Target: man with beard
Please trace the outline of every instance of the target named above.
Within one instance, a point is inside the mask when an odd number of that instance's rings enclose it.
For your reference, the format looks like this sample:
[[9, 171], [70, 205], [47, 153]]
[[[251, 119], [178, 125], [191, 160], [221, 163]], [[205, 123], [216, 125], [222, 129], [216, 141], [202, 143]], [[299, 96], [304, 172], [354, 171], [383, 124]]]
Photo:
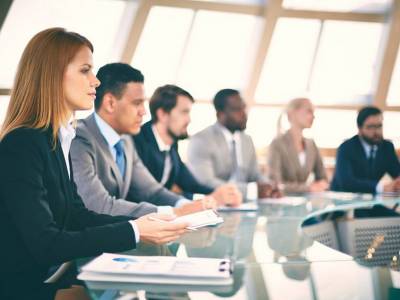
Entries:
[[141, 72], [127, 64], [119, 63], [112, 63], [101, 67], [96, 75], [102, 84], [96, 89], [95, 112], [85, 119], [79, 120], [75, 138], [72, 143], [71, 150], [71, 157], [75, 180], [78, 191], [87, 208], [95, 212], [112, 215], [125, 215], [137, 217], [154, 212], [181, 215], [212, 207], [214, 200], [210, 197], [197, 201], [191, 201], [169, 191], [159, 184], [148, 171], [139, 158], [129, 134], [139, 133], [145, 111], [144, 78]]
[[242, 202], [242, 198], [240, 193], [234, 185], [230, 184], [225, 184], [218, 187], [209, 187], [198, 182], [180, 158], [178, 151], [178, 141], [188, 137], [187, 128], [190, 122], [190, 112], [194, 99], [186, 90], [174, 85], [167, 85], [157, 88], [150, 100], [149, 104], [152, 120], [143, 125], [139, 134], [132, 136], [138, 153], [143, 162], [155, 179], [168, 189], [178, 187], [187, 197], [191, 197], [195, 194], [209, 194], [216, 199], [218, 204], [236, 206]]
[[244, 133], [247, 122], [246, 106], [240, 94], [237, 90], [229, 89], [223, 89], [216, 94], [213, 101], [217, 116], [217, 122], [214, 124], [191, 137], [188, 150], [188, 155], [189, 167], [196, 177], [200, 182], [214, 188], [229, 182], [233, 183], [239, 188], [242, 193], [243, 197], [250, 198], [258, 197], [259, 198], [280, 196], [280, 191], [274, 186], [268, 183], [266, 179], [261, 173], [258, 166], [255, 149], [251, 137]]
[[[357, 118], [358, 134], [341, 144], [337, 152], [335, 173], [331, 185], [332, 190], [339, 191], [369, 193], [374, 194], [384, 192], [400, 192], [400, 164], [393, 145], [390, 141], [383, 139], [383, 116], [381, 110], [372, 106], [367, 106], [360, 110]], [[394, 179], [391, 182], [384, 184], [379, 180], [387, 173]]]

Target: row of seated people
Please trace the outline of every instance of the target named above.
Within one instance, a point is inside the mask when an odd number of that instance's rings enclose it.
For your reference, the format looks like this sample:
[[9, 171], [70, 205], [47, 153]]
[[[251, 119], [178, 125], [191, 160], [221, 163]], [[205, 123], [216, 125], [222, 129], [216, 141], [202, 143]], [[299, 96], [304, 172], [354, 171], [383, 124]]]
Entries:
[[[379, 108], [372, 106], [367, 106], [360, 109], [356, 121], [359, 133], [345, 141], [338, 147], [335, 170], [332, 180], [329, 187], [327, 177], [319, 151], [314, 141], [303, 136], [303, 130], [311, 127], [314, 119], [313, 106], [309, 99], [298, 98], [289, 102], [286, 111], [290, 125], [290, 129], [273, 140], [269, 148], [269, 156], [268, 163], [270, 178], [282, 184], [284, 190], [289, 193], [310, 192], [320, 192], [329, 188], [334, 191], [377, 194], [384, 192], [400, 192], [400, 164], [393, 144], [383, 138], [383, 114]], [[390, 175], [393, 179], [389, 182], [381, 181], [385, 174]], [[315, 179], [312, 183], [306, 182], [311, 173]]]
[[[144, 75], [127, 64], [116, 63], [103, 66], [96, 76], [92, 73], [92, 44], [81, 35], [57, 27], [38, 33], [28, 44], [21, 58], [7, 114], [0, 135], [0, 228], [4, 243], [0, 253], [6, 260], [0, 273], [0, 295], [2, 299], [22, 299], [28, 295], [48, 300], [71, 282], [59, 282], [54, 285], [42, 285], [43, 281], [63, 262], [81, 257], [96, 255], [103, 252], [117, 252], [132, 249], [140, 242], [162, 244], [175, 240], [185, 232], [186, 224], [171, 224], [163, 221], [172, 219], [171, 214], [179, 215], [221, 205], [239, 205], [250, 189], [258, 189], [258, 197], [277, 197], [281, 191], [259, 172], [254, 146], [250, 137], [243, 132], [246, 127], [247, 117], [244, 101], [236, 90], [220, 90], [214, 100], [218, 122], [192, 137], [189, 146], [189, 168], [182, 163], [177, 150], [177, 140], [186, 137], [193, 97], [187, 92], [175, 86], [165, 86], [157, 89], [150, 101], [152, 121], [140, 129], [144, 113]], [[75, 111], [92, 108], [94, 99], [95, 113], [78, 123], [76, 132], [70, 121]], [[175, 183], [185, 192], [183, 196], [167, 191]], [[209, 194], [198, 201], [190, 201], [194, 193]], [[166, 212], [148, 217], [151, 212]], [[24, 290], [17, 288], [23, 283]]]
[[[0, 274], [0, 299], [71, 299], [72, 295], [79, 294], [75, 299], [85, 299], [84, 290], [77, 288], [71, 288], [71, 284], [80, 284], [76, 279], [76, 267], [66, 268], [64, 262], [107, 252], [120, 252], [136, 248], [138, 243], [165, 244], [175, 240], [187, 232], [188, 223], [170, 223], [176, 216], [211, 208], [219, 204], [238, 205], [242, 200], [241, 194], [232, 184], [208, 191], [212, 194], [196, 201], [171, 193], [156, 181], [142, 164], [136, 153], [130, 136], [122, 135], [137, 133], [144, 113], [144, 101], [143, 74], [125, 64], [112, 64], [100, 69], [98, 76], [104, 84], [102, 90], [99, 79], [93, 74], [93, 44], [79, 33], [69, 32], [62, 28], [51, 28], [38, 33], [30, 40], [23, 53], [18, 68], [6, 116], [0, 134], [0, 233], [3, 241], [0, 256], [4, 258]], [[96, 114], [79, 123], [76, 132], [73, 119], [76, 111], [92, 109], [95, 101]], [[76, 151], [84, 168], [76, 167]], [[72, 142], [74, 150], [71, 157], [70, 149]], [[63, 275], [59, 270], [67, 270]]]
[[[377, 107], [368, 106], [361, 109], [357, 118], [358, 134], [343, 143], [338, 149], [335, 172], [330, 187], [319, 151], [314, 141], [303, 136], [303, 130], [311, 127], [314, 119], [314, 109], [310, 100], [305, 98], [293, 99], [288, 105], [286, 111], [290, 125], [290, 129], [273, 140], [269, 148], [268, 168], [269, 172], [267, 178], [261, 174], [258, 167], [255, 149], [250, 136], [244, 133], [247, 121], [246, 106], [238, 91], [230, 89], [220, 90], [214, 98], [217, 119], [217, 123], [190, 137], [188, 152], [188, 167], [183, 163], [179, 155], [177, 142], [188, 137], [187, 130], [190, 120], [189, 115], [194, 99], [188, 92], [174, 85], [167, 85], [158, 88], [150, 99], [151, 120], [144, 125], [138, 134], [132, 136], [138, 153], [143, 163], [151, 173], [155, 179], [169, 189], [176, 185], [188, 195], [196, 193], [207, 193], [229, 182], [234, 182], [245, 198], [248, 194], [248, 190], [253, 190], [252, 185], [260, 190], [259, 197], [263, 197], [271, 186], [265, 182], [275, 182], [286, 193], [321, 192], [327, 190], [367, 193], [400, 192], [400, 165], [392, 143], [383, 139], [382, 131], [383, 123], [382, 113]], [[385, 185], [380, 180], [387, 173], [394, 179]], [[306, 182], [312, 172], [315, 180], [310, 183]], [[77, 168], [81, 163], [77, 158]]]

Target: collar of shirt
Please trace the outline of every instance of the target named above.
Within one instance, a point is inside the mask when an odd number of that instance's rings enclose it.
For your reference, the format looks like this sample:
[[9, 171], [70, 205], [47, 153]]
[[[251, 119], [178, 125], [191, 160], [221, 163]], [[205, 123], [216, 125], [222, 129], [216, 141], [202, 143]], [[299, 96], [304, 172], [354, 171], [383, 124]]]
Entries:
[[161, 138], [159, 134], [155, 125], [152, 125], [152, 130], [156, 140], [158, 147], [160, 151], [169, 151], [171, 147], [170, 145], [165, 144], [163, 140]]
[[70, 176], [70, 168], [69, 161], [68, 156], [69, 158], [69, 153], [72, 141], [74, 139], [76, 134], [75, 129], [69, 121], [66, 126], [61, 126], [59, 130], [59, 138], [65, 161], [68, 173]]
[[372, 147], [374, 149], [375, 153], [376, 156], [376, 152], [378, 148], [378, 146], [376, 145], [371, 145], [366, 142], [362, 137], [358, 137], [360, 138], [360, 141], [366, 154], [366, 157], [369, 158], [370, 152]]
[[113, 148], [117, 142], [118, 143], [121, 139], [121, 136], [106, 122], [97, 114], [95, 112], [94, 116], [97, 124], [101, 133], [105, 139], [108, 144], [110, 148]]
[[236, 145], [240, 145], [240, 131], [236, 131], [233, 133], [232, 133], [224, 126], [218, 122], [217, 121], [218, 126], [222, 132], [227, 142], [229, 148], [231, 148], [232, 142], [232, 140], [235, 140]]

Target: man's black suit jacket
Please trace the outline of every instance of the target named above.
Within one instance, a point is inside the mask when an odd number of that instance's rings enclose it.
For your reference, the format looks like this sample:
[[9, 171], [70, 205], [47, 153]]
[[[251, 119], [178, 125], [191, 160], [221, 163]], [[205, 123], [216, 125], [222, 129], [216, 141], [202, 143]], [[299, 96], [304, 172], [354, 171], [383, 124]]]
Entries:
[[19, 128], [7, 134], [0, 144], [0, 234], [2, 242], [0, 249], [1, 266], [0, 271], [0, 299], [46, 299], [52, 297], [54, 286], [42, 283], [48, 276], [49, 267], [78, 258], [98, 255], [104, 252], [113, 252], [124, 251], [135, 247], [134, 231], [128, 221], [128, 217], [115, 217], [97, 214], [86, 209], [76, 190], [71, 171], [71, 181], [69, 178], [62, 150], [58, 140], [54, 148], [50, 130]]
[[370, 193], [374, 194], [376, 190], [376, 187], [382, 177], [387, 173], [392, 177], [395, 178], [400, 175], [400, 164], [393, 145], [390, 141], [384, 140], [378, 145], [378, 148], [373, 165], [372, 170], [369, 170], [368, 158], [362, 145], [359, 136], [357, 135], [342, 143], [338, 149], [336, 159], [335, 173], [331, 185], [331, 189], [335, 191]]
[[[159, 148], [152, 129], [152, 122], [150, 121], [143, 125], [139, 134], [134, 136], [133, 137], [137, 151], [144, 164], [153, 176], [158, 182], [161, 182], [164, 168], [165, 154]], [[183, 190], [185, 194], [192, 193], [209, 194], [214, 190], [199, 183], [194, 176], [180, 158], [177, 147], [177, 143], [174, 143], [171, 147], [170, 154], [172, 165], [172, 169], [169, 177], [167, 181], [164, 185], [168, 190], [175, 184]]]

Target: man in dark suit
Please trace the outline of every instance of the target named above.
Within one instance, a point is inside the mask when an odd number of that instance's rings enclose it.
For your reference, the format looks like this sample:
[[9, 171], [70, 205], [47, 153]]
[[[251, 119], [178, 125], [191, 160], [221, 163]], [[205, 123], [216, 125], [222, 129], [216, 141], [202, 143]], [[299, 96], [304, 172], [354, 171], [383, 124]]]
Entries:
[[[400, 192], [400, 164], [393, 145], [390, 141], [383, 139], [383, 116], [381, 110], [372, 106], [367, 106], [360, 110], [357, 118], [358, 134], [341, 144], [337, 152], [335, 173], [331, 185], [331, 189], [335, 191], [370, 193], [374, 194], [384, 192]], [[385, 184], [379, 180], [387, 173], [394, 179], [390, 182]]]
[[220, 186], [215, 189], [199, 183], [182, 161], [178, 152], [178, 141], [188, 137], [187, 128], [190, 122], [190, 112], [194, 99], [186, 90], [174, 85], [166, 85], [156, 89], [149, 103], [152, 120], [143, 125], [139, 134], [133, 136], [137, 151], [144, 164], [156, 180], [169, 189], [176, 186], [181, 190], [189, 197], [196, 193], [201, 194], [210, 194], [216, 199], [219, 204], [227, 204], [235, 206], [241, 203], [242, 199], [241, 195], [237, 188], [231, 184], [225, 184]]

